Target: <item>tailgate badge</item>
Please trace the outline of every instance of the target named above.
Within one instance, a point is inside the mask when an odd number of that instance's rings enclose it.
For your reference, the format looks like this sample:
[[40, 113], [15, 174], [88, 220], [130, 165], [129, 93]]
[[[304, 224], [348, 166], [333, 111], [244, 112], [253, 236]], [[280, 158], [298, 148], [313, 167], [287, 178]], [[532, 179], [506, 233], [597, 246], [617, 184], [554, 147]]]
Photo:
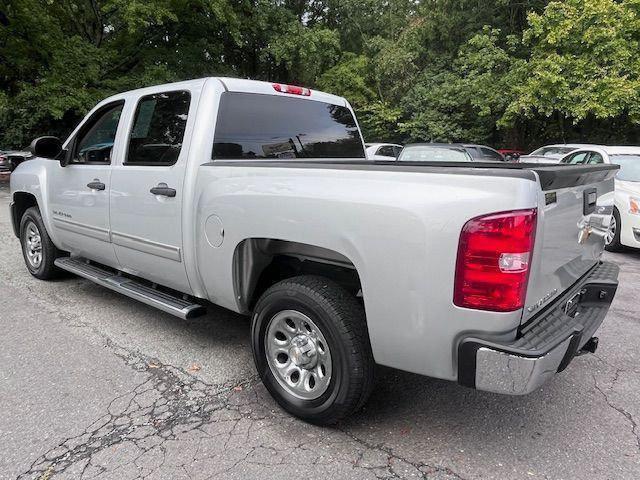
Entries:
[[540, 308], [556, 294], [558, 290], [557, 289], [553, 289], [553, 290], [549, 292], [542, 298], [532, 305], [526, 308], [528, 313], [532, 313]]

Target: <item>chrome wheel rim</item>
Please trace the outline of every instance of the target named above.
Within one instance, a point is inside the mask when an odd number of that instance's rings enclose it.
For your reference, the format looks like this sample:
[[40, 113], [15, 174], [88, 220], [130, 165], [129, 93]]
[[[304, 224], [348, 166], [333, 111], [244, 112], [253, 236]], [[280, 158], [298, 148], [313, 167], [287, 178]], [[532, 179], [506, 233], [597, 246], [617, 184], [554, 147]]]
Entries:
[[617, 222], [614, 215], [612, 215], [609, 228], [605, 237], [605, 241], [607, 245], [610, 245], [613, 241], [615, 237], [617, 228]]
[[331, 379], [332, 369], [332, 360], [328, 345], [324, 336], [316, 324], [307, 316], [299, 311], [291, 310], [284, 310], [272, 317], [267, 327], [265, 339], [265, 348], [268, 364], [274, 376], [280, 385], [290, 394], [300, 399], [311, 400], [318, 398], [327, 390]]
[[42, 244], [40, 232], [36, 224], [32, 221], [28, 221], [25, 227], [25, 253], [30, 266], [36, 269], [39, 268], [42, 262]]

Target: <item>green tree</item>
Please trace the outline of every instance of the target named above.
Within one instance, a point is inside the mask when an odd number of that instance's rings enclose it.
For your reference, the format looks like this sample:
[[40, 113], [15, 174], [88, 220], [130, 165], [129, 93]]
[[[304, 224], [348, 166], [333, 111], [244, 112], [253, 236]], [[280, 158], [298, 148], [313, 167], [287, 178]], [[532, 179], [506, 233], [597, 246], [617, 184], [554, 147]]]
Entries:
[[529, 27], [524, 33], [524, 39], [531, 52], [525, 64], [520, 66], [517, 73], [516, 95], [506, 111], [503, 121], [506, 125], [518, 119], [533, 119], [541, 117], [557, 122], [562, 137], [571, 135], [579, 123], [625, 118], [631, 125], [640, 123], [640, 60], [638, 56], [640, 36], [640, 2], [636, 0], [617, 1], [611, 0], [567, 0], [562, 2], [554, 1], [549, 4], [542, 14], [532, 13], [529, 17]]

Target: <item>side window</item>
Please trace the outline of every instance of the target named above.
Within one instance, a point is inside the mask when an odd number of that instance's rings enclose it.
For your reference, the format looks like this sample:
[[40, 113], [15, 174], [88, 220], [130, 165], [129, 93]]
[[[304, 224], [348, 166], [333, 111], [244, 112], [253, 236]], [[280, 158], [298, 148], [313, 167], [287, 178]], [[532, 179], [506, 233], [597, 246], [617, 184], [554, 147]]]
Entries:
[[481, 152], [475, 147], [465, 147], [465, 149], [467, 152], [472, 158], [473, 159], [477, 159], [481, 157]]
[[393, 148], [394, 156], [395, 157], [397, 158], [402, 150], [402, 147], [398, 146], [394, 146]]
[[583, 164], [588, 156], [590, 152], [579, 152], [571, 155], [563, 160], [562, 163], [575, 164]]
[[602, 155], [596, 152], [591, 152], [591, 154], [589, 158], [587, 163], [590, 164], [600, 164], [604, 163], [604, 161]]
[[394, 148], [391, 146], [383, 146], [378, 149], [378, 150], [376, 154], [379, 155], [384, 156], [393, 157], [397, 156], [394, 153]]
[[139, 100], [134, 118], [133, 126], [130, 135], [127, 156], [124, 164], [131, 165], [166, 166], [175, 164], [180, 153], [184, 136], [190, 102], [190, 93], [185, 91], [176, 91], [174, 92], [166, 92], [144, 96]]
[[107, 105], [96, 112], [92, 116], [81, 129], [75, 139], [71, 159], [71, 164], [109, 164], [111, 160], [111, 153], [114, 143], [117, 129], [124, 104], [124, 102]]
[[503, 161], [503, 157], [497, 152], [490, 149], [481, 147], [482, 154], [484, 157], [488, 157], [492, 160]]

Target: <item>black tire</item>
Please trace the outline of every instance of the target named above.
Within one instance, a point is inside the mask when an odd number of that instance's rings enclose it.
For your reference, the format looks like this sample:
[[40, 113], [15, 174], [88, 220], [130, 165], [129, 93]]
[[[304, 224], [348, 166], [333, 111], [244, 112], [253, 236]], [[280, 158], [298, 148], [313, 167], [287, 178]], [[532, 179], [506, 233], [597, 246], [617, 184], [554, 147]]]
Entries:
[[[55, 278], [60, 274], [60, 270], [54, 265], [54, 260], [62, 254], [52, 242], [45, 227], [40, 213], [38, 207], [32, 207], [27, 209], [21, 219], [20, 226], [20, 239], [24, 261], [29, 272], [35, 277], [42, 280], [47, 280]], [[35, 263], [29, 257], [28, 251], [29, 249], [27, 235], [32, 225], [36, 228], [40, 236], [41, 252], [41, 259], [39, 263]]]
[[[331, 280], [316, 276], [299, 276], [279, 282], [268, 289], [257, 302], [252, 319], [251, 331], [253, 356], [257, 370], [265, 386], [278, 403], [288, 412], [308, 422], [321, 425], [333, 424], [355, 412], [364, 405], [373, 388], [374, 365], [363, 306], [343, 288]], [[286, 310], [301, 312], [314, 322], [328, 343], [332, 365], [332, 373], [326, 390], [320, 397], [310, 400], [297, 398], [281, 385], [269, 366], [265, 341], [269, 324], [275, 315]]]
[[622, 226], [620, 215], [618, 209], [614, 207], [613, 216], [615, 220], [616, 224], [616, 228], [614, 238], [609, 244], [605, 245], [605, 250], [613, 252], [619, 252], [623, 250], [624, 246], [620, 242], [620, 234]]

